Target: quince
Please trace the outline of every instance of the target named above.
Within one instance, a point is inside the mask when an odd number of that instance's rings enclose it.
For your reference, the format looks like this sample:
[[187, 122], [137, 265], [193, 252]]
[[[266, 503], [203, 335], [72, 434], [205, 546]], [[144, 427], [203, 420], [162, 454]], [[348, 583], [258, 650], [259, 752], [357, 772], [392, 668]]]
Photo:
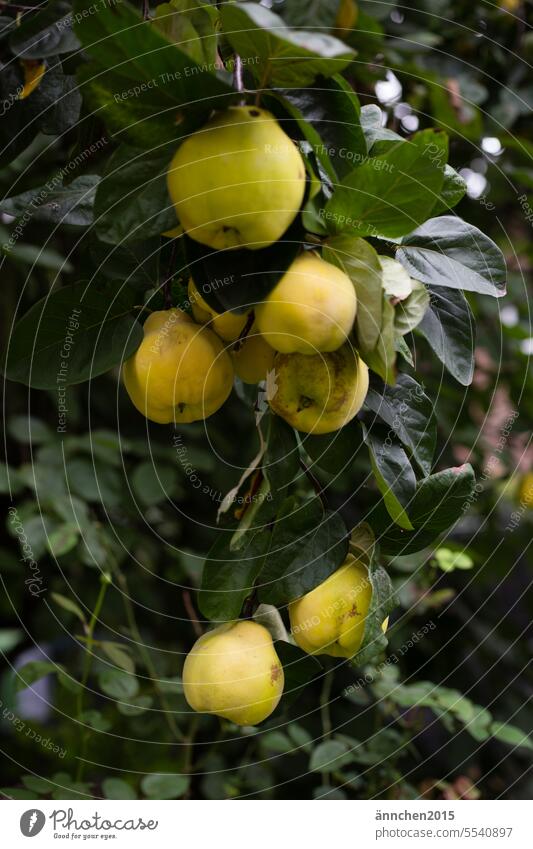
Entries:
[[188, 285], [188, 295], [194, 317], [199, 324], [209, 324], [209, 328], [215, 332], [219, 337], [226, 341], [234, 341], [238, 339], [248, 321], [248, 313], [242, 314], [236, 314], [229, 310], [222, 313], [218, 313], [210, 307], [200, 294], [191, 278]]
[[135, 407], [150, 420], [160, 423], [179, 422], [187, 423], [207, 418], [220, 408], [231, 392], [233, 380], [233, 369], [229, 355], [216, 335], [208, 329], [198, 325], [185, 313], [178, 309], [153, 312], [144, 324], [144, 338], [136, 352], [124, 363], [123, 370], [124, 385]]
[[223, 624], [201, 636], [196, 642], [186, 658], [183, 673], [184, 695], [191, 708], [198, 712], [214, 714], [232, 721], [239, 725], [255, 725], [267, 718], [278, 705], [284, 686], [284, 673], [269, 631], [257, 622], [242, 620]]
[[304, 162], [297, 147], [281, 128], [272, 114], [254, 106], [238, 106], [219, 113], [202, 128], [191, 135], [178, 149], [170, 165], [167, 178], [169, 192], [181, 225], [192, 239], [218, 250], [242, 247], [257, 249], [269, 246], [280, 238], [295, 218], [303, 201], [306, 179]]
[[257, 305], [255, 312], [258, 327], [273, 348], [282, 353], [297, 352], [312, 355], [318, 352], [330, 352], [339, 348], [346, 340], [354, 324], [357, 303], [355, 289], [350, 279], [342, 270], [323, 260], [314, 253], [306, 252], [295, 260], [263, 302]]
[[269, 401], [271, 408], [297, 430], [308, 433], [319, 434], [329, 433], [338, 430], [354, 418], [362, 406], [368, 390], [369, 383], [368, 368], [348, 342], [336, 351], [312, 356], [300, 354], [277, 354], [274, 365], [275, 375]]
[[237, 350], [233, 349], [231, 355], [236, 375], [246, 384], [256, 384], [265, 379], [267, 375], [274, 367], [276, 352], [259, 332], [255, 323], [246, 337], [240, 342]]
[[[301, 598], [289, 603], [289, 614], [292, 634], [297, 644], [309, 654], [324, 654], [336, 657], [350, 658], [359, 650], [363, 637], [366, 617], [372, 597], [372, 587], [366, 566], [349, 553], [344, 564], [321, 584]], [[381, 626], [385, 632], [388, 622], [387, 618]]]

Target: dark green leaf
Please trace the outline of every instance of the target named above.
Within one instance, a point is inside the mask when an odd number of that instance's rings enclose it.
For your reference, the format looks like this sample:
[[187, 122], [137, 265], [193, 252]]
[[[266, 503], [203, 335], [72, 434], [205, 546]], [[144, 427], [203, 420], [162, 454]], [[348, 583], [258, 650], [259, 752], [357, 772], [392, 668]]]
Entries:
[[386, 648], [387, 640], [383, 630], [383, 624], [394, 606], [395, 600], [391, 581], [388, 574], [383, 567], [372, 557], [368, 570], [369, 579], [372, 585], [372, 594], [369, 608], [365, 620], [363, 639], [359, 648], [352, 662], [360, 666], [367, 663]]
[[460, 290], [435, 287], [429, 286], [430, 299], [429, 306], [418, 328], [449, 372], [463, 385], [470, 385], [474, 371], [475, 321], [466, 298]]
[[365, 137], [368, 151], [370, 151], [376, 141], [397, 142], [403, 142], [404, 138], [396, 133], [388, 129], [383, 126], [383, 112], [377, 104], [367, 104], [361, 108], [360, 118], [361, 124]]
[[447, 163], [444, 169], [444, 181], [439, 198], [435, 205], [431, 211], [433, 217], [447, 212], [457, 205], [464, 196], [467, 188], [465, 180]]
[[96, 194], [95, 205], [96, 230], [102, 241], [121, 244], [130, 239], [143, 239], [161, 234], [178, 226], [176, 215], [168, 194], [166, 176], [169, 162], [175, 150], [158, 149], [154, 152], [144, 152], [122, 144], [110, 158]]
[[328, 227], [333, 234], [345, 231], [358, 235], [367, 235], [387, 237], [398, 237], [410, 232], [427, 218], [435, 204], [435, 196], [440, 192], [444, 177], [443, 171], [435, 157], [435, 148], [445, 159], [447, 155], [447, 136], [432, 130], [425, 130], [414, 135], [410, 140], [395, 145], [384, 154], [366, 159], [362, 164], [345, 177], [326, 206], [325, 219]]
[[175, 799], [184, 795], [189, 787], [190, 777], [186, 775], [174, 774], [152, 774], [144, 777], [141, 782], [141, 788], [147, 798], [152, 799]]
[[403, 555], [418, 551], [433, 543], [439, 535], [451, 527], [469, 507], [475, 484], [475, 477], [472, 467], [468, 464], [461, 467], [449, 469], [437, 473], [419, 482], [409, 508], [409, 515], [415, 531], [404, 531], [396, 525], [391, 525], [388, 513], [382, 503], [369, 514], [369, 520], [379, 540], [381, 548], [385, 554]]
[[15, 689], [17, 692], [25, 689], [46, 676], [52, 674], [56, 674], [63, 668], [57, 664], [47, 661], [31, 661], [16, 671]]
[[133, 675], [135, 671], [135, 664], [127, 649], [124, 645], [110, 642], [101, 642], [100, 645], [103, 651], [114, 664], [121, 669]]
[[339, 430], [329, 434], [315, 435], [301, 434], [300, 436], [303, 448], [316, 466], [334, 475], [338, 475], [342, 472], [349, 469], [361, 447], [362, 441], [360, 426], [357, 421], [352, 421]]
[[444, 216], [437, 218], [432, 218], [416, 230], [403, 238], [396, 254], [397, 258], [414, 278], [429, 284], [476, 292], [499, 297], [505, 295], [506, 268], [503, 254], [494, 242], [477, 228], [454, 216]]
[[250, 69], [263, 87], [270, 85], [280, 87], [300, 87], [309, 85], [320, 75], [328, 77], [343, 70], [350, 62], [354, 54], [346, 44], [325, 33], [290, 30], [277, 15], [258, 3], [226, 3], [221, 6], [221, 17], [224, 33], [234, 49], [243, 59], [248, 60]]
[[93, 219], [93, 207], [96, 191], [100, 178], [95, 175], [86, 175], [75, 178], [71, 183], [62, 186], [62, 177], [54, 177], [44, 186], [1, 201], [0, 206], [3, 212], [18, 218], [28, 211], [36, 221], [42, 221], [79, 226], [89, 226]]
[[116, 700], [128, 702], [138, 694], [139, 688], [139, 684], [137, 678], [132, 674], [120, 669], [114, 669], [108, 667], [100, 672], [98, 678], [101, 690], [107, 695]]
[[106, 799], [123, 800], [133, 800], [137, 799], [137, 795], [129, 783], [120, 779], [110, 777], [112, 778], [106, 778], [102, 783], [103, 794]]
[[395, 386], [387, 386], [374, 379], [365, 400], [365, 407], [370, 410], [388, 425], [393, 433], [412, 454], [425, 476], [430, 474], [436, 439], [436, 433], [432, 402], [424, 392], [422, 386], [406, 374], [399, 374]]
[[408, 457], [403, 448], [389, 437], [385, 428], [374, 426], [368, 431], [363, 424], [364, 438], [369, 450], [372, 469], [389, 514], [393, 520], [401, 527], [408, 530], [413, 530], [408, 514], [410, 502], [414, 495], [416, 486], [416, 478]]
[[97, 376], [119, 364], [136, 350], [142, 340], [142, 328], [130, 311], [136, 302], [135, 293], [124, 286], [120, 289], [110, 284], [93, 284], [80, 283], [58, 289], [35, 304], [16, 324], [6, 356], [5, 373], [9, 379], [40, 389], [53, 389], [81, 382]]
[[220, 531], [216, 540], [208, 554], [203, 568], [202, 583], [198, 595], [199, 610], [210, 620], [225, 621], [238, 617], [245, 598], [251, 593], [254, 583], [262, 568], [271, 538], [270, 532], [264, 531], [247, 531], [244, 537], [244, 545], [233, 551], [231, 547], [232, 531]]
[[17, 29], [10, 39], [10, 48], [15, 55], [27, 59], [34, 59], [53, 56], [78, 50], [80, 44], [72, 29], [71, 4], [65, 0], [52, 0], [46, 7], [33, 16], [25, 16]]
[[65, 610], [75, 615], [82, 623], [86, 624], [86, 616], [76, 602], [71, 599], [57, 593], [51, 593], [50, 596], [54, 602]]
[[339, 514], [324, 510], [320, 499], [316, 497], [302, 505], [295, 497], [289, 497], [284, 503], [277, 517], [272, 536], [271, 546], [260, 578], [259, 597], [262, 602], [279, 605], [300, 597], [321, 583], [343, 563], [347, 552], [348, 537], [345, 525]]
[[421, 322], [428, 308], [430, 301], [430, 296], [425, 286], [418, 281], [412, 279], [412, 290], [410, 295], [405, 299], [396, 304], [394, 308], [394, 329], [396, 334], [405, 335], [413, 331]]
[[153, 505], [170, 499], [174, 493], [178, 480], [177, 469], [163, 462], [147, 461], [136, 466], [131, 477], [131, 484], [136, 497], [143, 505]]
[[275, 649], [284, 669], [284, 689], [282, 698], [274, 716], [282, 714], [289, 705], [295, 702], [309, 682], [322, 672], [322, 666], [317, 658], [309, 655], [297, 646], [278, 639], [275, 643]]
[[278, 416], [270, 412], [268, 418], [268, 427], [265, 438], [267, 443], [262, 466], [270, 485], [270, 490], [275, 500], [285, 499], [287, 488], [297, 475], [299, 468], [299, 451], [297, 439], [294, 429]]
[[66, 522], [62, 524], [49, 534], [47, 541], [47, 545], [50, 552], [54, 557], [60, 557], [72, 550], [77, 545], [80, 531], [78, 524]]
[[340, 770], [341, 768], [350, 764], [353, 760], [353, 755], [346, 743], [339, 740], [332, 739], [320, 743], [313, 751], [310, 759], [309, 766], [310, 771], [315, 772], [328, 772]]

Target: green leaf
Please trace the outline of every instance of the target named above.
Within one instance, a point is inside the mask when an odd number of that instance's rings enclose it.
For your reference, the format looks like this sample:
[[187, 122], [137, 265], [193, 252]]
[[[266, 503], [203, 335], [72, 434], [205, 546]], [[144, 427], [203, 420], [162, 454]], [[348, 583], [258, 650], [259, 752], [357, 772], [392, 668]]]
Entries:
[[67, 611], [75, 615], [82, 623], [86, 624], [86, 616], [76, 602], [64, 596], [54, 592], [50, 594], [51, 599], [58, 605]]
[[98, 678], [101, 690], [107, 695], [116, 700], [128, 702], [138, 694], [139, 688], [139, 684], [137, 678], [132, 674], [119, 669], [106, 668], [99, 673]]
[[200, 65], [204, 64], [214, 66], [216, 61], [217, 45], [216, 25], [218, 18], [218, 12], [216, 8], [199, 0], [170, 0], [170, 2], [160, 4], [155, 7], [154, 25], [160, 29], [168, 39], [176, 43]]
[[18, 692], [29, 687], [34, 683], [51, 674], [56, 674], [63, 668], [57, 664], [47, 661], [31, 661], [16, 671], [15, 691]]
[[387, 639], [383, 631], [383, 623], [395, 605], [395, 599], [391, 581], [387, 572], [374, 558], [372, 552], [372, 559], [368, 568], [368, 576], [372, 586], [372, 595], [368, 611], [366, 615], [363, 639], [357, 652], [352, 660], [352, 664], [361, 665], [366, 664], [387, 647]]
[[7, 654], [23, 640], [24, 636], [23, 632], [21, 630], [12, 628], [2, 628], [0, 631], [0, 652]]
[[175, 490], [178, 480], [178, 474], [175, 468], [160, 461], [147, 461], [136, 466], [131, 477], [132, 488], [136, 496], [143, 505], [153, 505], [170, 499]]
[[159, 235], [178, 226], [176, 215], [168, 194], [166, 175], [170, 160], [175, 150], [159, 150], [147, 152], [122, 144], [109, 159], [96, 194], [95, 205], [96, 229], [100, 240], [118, 245], [130, 239], [139, 239]]
[[343, 563], [348, 549], [348, 537], [346, 528], [340, 515], [324, 509], [318, 496], [303, 504], [295, 496], [286, 499], [277, 516], [269, 552], [260, 577], [259, 597], [262, 602], [279, 605], [300, 597], [321, 583]]
[[103, 651], [114, 664], [121, 669], [131, 674], [135, 674], [135, 663], [130, 655], [126, 646], [111, 642], [101, 642], [100, 645]]
[[380, 505], [372, 511], [369, 519], [376, 534], [379, 538], [382, 551], [390, 555], [404, 555], [418, 551], [433, 543], [438, 536], [452, 526], [461, 516], [469, 506], [471, 497], [475, 484], [475, 477], [472, 467], [468, 464], [461, 467], [444, 470], [422, 480], [417, 486], [415, 495], [411, 502], [409, 512], [414, 531], [404, 531], [396, 525], [391, 525], [389, 517], [384, 505]]
[[200, 612], [209, 619], [219, 621], [227, 621], [238, 617], [244, 600], [252, 591], [254, 583], [262, 568], [271, 540], [271, 534], [265, 530], [253, 531], [248, 530], [244, 537], [244, 546], [232, 551], [231, 545], [232, 531], [220, 531], [207, 556], [203, 569], [201, 588], [198, 593], [198, 601]]
[[418, 328], [440, 360], [453, 377], [465, 386], [472, 382], [474, 370], [475, 330], [475, 321], [465, 296], [459, 290], [429, 286], [429, 306]]
[[447, 212], [457, 205], [464, 196], [467, 188], [465, 180], [447, 163], [444, 169], [444, 181], [440, 196], [435, 205], [431, 211], [432, 216], [440, 215]]
[[404, 529], [413, 530], [407, 510], [416, 490], [416, 478], [408, 457], [402, 447], [389, 438], [386, 429], [374, 426], [368, 431], [363, 424], [363, 435], [369, 450], [371, 464], [374, 475], [388, 512], [394, 522]]
[[141, 788], [146, 797], [150, 799], [173, 799], [178, 798], [184, 795], [188, 789], [190, 782], [190, 777], [185, 775], [159, 774], [153, 774], [142, 777]]
[[519, 746], [533, 750], [533, 743], [529, 735], [521, 729], [509, 724], [495, 721], [490, 728], [490, 734], [494, 737], [503, 742], [513, 746]]
[[366, 143], [359, 119], [361, 109], [358, 98], [354, 90], [339, 74], [328, 80], [321, 80], [319, 87], [311, 87], [277, 92], [284, 103], [295, 110], [300, 119], [298, 123], [306, 138], [311, 144], [316, 157], [320, 160], [329, 174], [328, 163], [334, 166], [333, 178], [344, 176], [365, 159], [367, 152]]
[[152, 697], [147, 695], [141, 695], [130, 698], [127, 702], [117, 702], [117, 709], [122, 715], [130, 717], [134, 716], [138, 716], [146, 712], [150, 708], [153, 703]]
[[117, 778], [107, 778], [103, 780], [102, 785], [103, 794], [106, 799], [123, 800], [133, 800], [137, 799], [137, 795], [129, 783]]
[[345, 177], [326, 206], [325, 221], [332, 234], [347, 231], [357, 235], [368, 235], [386, 237], [398, 237], [410, 232], [427, 218], [435, 204], [435, 197], [441, 190], [444, 178], [443, 171], [436, 160], [432, 149], [437, 148], [445, 158], [447, 154], [447, 137], [430, 129], [415, 134], [410, 140], [395, 145], [385, 153], [368, 159]]
[[263, 88], [269, 85], [287, 88], [308, 86], [319, 76], [329, 77], [343, 70], [353, 58], [354, 52], [342, 42], [326, 33], [290, 30], [277, 15], [258, 3], [226, 3], [221, 6], [221, 20], [224, 33], [237, 54], [249, 62], [250, 69]]
[[346, 743], [339, 740], [332, 739], [319, 744], [312, 752], [309, 764], [310, 771], [315, 772], [329, 772], [336, 771], [353, 762], [353, 755]]
[[87, 227], [92, 223], [95, 196], [100, 177], [96, 175], [83, 175], [76, 178], [71, 182], [63, 186], [63, 176], [52, 177], [46, 185], [38, 188], [29, 190], [13, 197], [4, 199], [0, 203], [0, 207], [3, 212], [16, 217], [24, 215], [28, 210], [32, 211], [32, 218], [36, 221], [43, 221], [60, 224]]
[[430, 296], [425, 286], [417, 280], [412, 280], [412, 290], [409, 296], [395, 305], [394, 322], [394, 329], [396, 334], [405, 335], [413, 331], [421, 322], [428, 308], [430, 301]]
[[35, 15], [23, 17], [10, 39], [10, 48], [15, 55], [25, 59], [33, 59], [56, 56], [63, 53], [70, 53], [79, 49], [80, 44], [72, 28], [71, 4], [65, 0], [52, 0], [47, 6]]
[[395, 386], [386, 386], [374, 380], [365, 399], [365, 407], [376, 415], [390, 427], [393, 433], [412, 454], [422, 472], [426, 475], [430, 474], [436, 439], [436, 430], [433, 409], [433, 403], [424, 392], [422, 386], [407, 374], [399, 374]]
[[412, 277], [431, 285], [448, 287], [500, 297], [505, 294], [506, 270], [505, 260], [502, 253], [495, 243], [477, 228], [454, 216], [443, 216], [436, 218], [432, 218], [416, 230], [403, 238], [397, 251], [396, 256]]
[[78, 525], [74, 523], [63, 523], [48, 535], [47, 542], [48, 551], [55, 557], [59, 557], [64, 555], [73, 549], [77, 545], [79, 537], [80, 529]]
[[372, 350], [366, 351], [364, 355], [365, 361], [369, 368], [381, 377], [384, 382], [393, 386], [396, 381], [396, 352], [394, 323], [395, 319], [395, 309], [383, 290], [382, 295], [382, 311], [380, 333], [376, 347]]
[[57, 389], [96, 377], [119, 364], [136, 350], [143, 338], [142, 327], [130, 313], [137, 299], [135, 293], [124, 286], [120, 289], [110, 284], [93, 283], [76, 284], [58, 289], [35, 304], [17, 323], [10, 341], [4, 368], [8, 379], [40, 389]]
[[268, 426], [265, 437], [267, 445], [262, 464], [263, 471], [270, 485], [270, 491], [273, 496], [271, 504], [276, 508], [287, 495], [287, 489], [298, 473], [300, 461], [298, 443], [294, 429], [278, 416], [269, 411], [268, 418]]
[[44, 443], [49, 442], [53, 439], [53, 433], [48, 425], [40, 419], [30, 416], [11, 416], [8, 421], [8, 431], [10, 436], [18, 442], [29, 444], [36, 446]]
[[311, 25], [313, 29], [320, 29], [329, 30], [334, 27], [337, 15], [339, 4], [339, 0], [297, 0], [292, 0], [283, 5], [282, 14], [284, 20], [288, 26], [297, 28]]
[[363, 355], [375, 349], [381, 333], [383, 314], [382, 279], [382, 267], [377, 253], [369, 243], [358, 237], [346, 233], [330, 237], [324, 242], [323, 259], [341, 268], [351, 279], [356, 291], [357, 298], [356, 333], [360, 350]]
[[301, 695], [306, 686], [323, 671], [322, 665], [317, 658], [309, 655], [297, 646], [278, 639], [275, 643], [276, 652], [284, 668], [284, 689], [281, 701], [273, 716], [277, 717], [283, 714], [288, 706], [294, 703]]
[[368, 104], [361, 107], [360, 119], [367, 146], [368, 152], [377, 141], [403, 142], [404, 138], [396, 133], [383, 126], [383, 112], [377, 104]]
[[300, 434], [301, 443], [303, 448], [316, 466], [325, 471], [336, 476], [350, 468], [362, 445], [362, 436], [359, 422], [352, 421], [339, 430], [329, 434], [320, 435]]

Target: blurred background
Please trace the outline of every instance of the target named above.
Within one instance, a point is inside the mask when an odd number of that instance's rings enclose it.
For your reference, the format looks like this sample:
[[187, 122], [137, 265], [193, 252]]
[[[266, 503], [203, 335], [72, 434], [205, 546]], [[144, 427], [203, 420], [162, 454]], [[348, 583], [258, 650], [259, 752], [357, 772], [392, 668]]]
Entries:
[[[368, 685], [354, 688], [358, 673], [345, 665], [332, 666], [258, 733], [205, 717], [190, 717], [179, 683], [183, 656], [199, 633], [193, 601], [204, 555], [212, 542], [218, 505], [257, 451], [250, 402], [236, 395], [207, 423], [173, 430], [147, 423], [130, 405], [114, 372], [66, 389], [66, 430], [58, 433], [58, 394], [4, 383], [5, 464], [0, 465], [0, 490], [4, 530], [0, 553], [0, 741], [3, 795], [13, 798], [84, 797], [300, 798], [531, 798], [531, 752], [520, 735], [533, 727], [531, 658], [533, 486], [533, 379], [529, 364], [533, 343], [529, 299], [533, 253], [533, 104], [531, 1], [418, 0], [407, 5], [362, 0], [355, 5], [357, 19], [342, 36], [360, 52], [348, 74], [362, 102], [379, 104], [385, 125], [403, 135], [438, 124], [450, 134], [450, 161], [467, 182], [468, 192], [454, 212], [487, 233], [503, 249], [509, 267], [508, 295], [500, 300], [467, 295], [477, 323], [474, 384], [465, 388], [445, 372], [420, 334], [408, 338], [418, 376], [436, 406], [439, 435], [436, 469], [472, 462], [479, 483], [468, 512], [437, 547], [388, 563], [400, 603], [391, 619], [389, 650], [396, 658], [368, 670]], [[13, 323], [54, 286], [102, 275], [117, 282], [133, 268], [141, 289], [158, 288], [159, 268], [137, 262], [136, 243], [125, 244], [112, 255], [93, 235], [85, 218], [59, 226], [36, 212], [24, 221], [21, 206], [8, 200], [0, 203], [1, 309], [2, 338], [7, 346]], [[9, 199], [44, 185], [84, 148], [84, 127], [76, 123], [55, 133], [36, 131], [23, 150], [0, 168], [1, 195]], [[361, 519], [375, 499], [364, 451], [356, 452], [352, 468], [337, 477], [320, 475], [332, 505], [342, 506], [348, 520]], [[98, 605], [97, 654], [89, 688], [82, 689], [87, 624]], [[99, 174], [109, 154], [104, 144], [62, 178]], [[310, 25], [308, 3], [272, 4], [293, 25]], [[324, 771], [321, 739], [334, 729], [339, 769]], [[483, 710], [515, 730], [486, 735]], [[14, 670], [29, 663], [33, 689], [21, 688]], [[333, 4], [311, 4], [315, 16]], [[395, 699], [389, 696], [393, 682], [402, 682]], [[101, 575], [114, 573], [110, 586]]]

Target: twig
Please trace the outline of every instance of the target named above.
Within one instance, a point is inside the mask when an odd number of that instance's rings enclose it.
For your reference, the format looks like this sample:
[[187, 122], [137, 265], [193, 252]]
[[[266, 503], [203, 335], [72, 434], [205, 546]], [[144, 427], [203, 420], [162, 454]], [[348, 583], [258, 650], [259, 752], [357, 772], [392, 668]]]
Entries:
[[204, 633], [193, 604], [189, 590], [183, 590], [182, 595], [184, 606], [195, 633], [199, 638]]

